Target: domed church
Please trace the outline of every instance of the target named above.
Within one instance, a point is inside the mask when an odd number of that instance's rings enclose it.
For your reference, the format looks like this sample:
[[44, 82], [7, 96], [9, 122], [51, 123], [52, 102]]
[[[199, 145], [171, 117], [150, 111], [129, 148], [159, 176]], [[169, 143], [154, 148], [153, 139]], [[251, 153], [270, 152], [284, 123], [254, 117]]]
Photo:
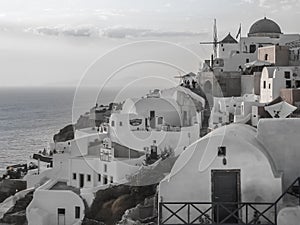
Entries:
[[262, 37], [279, 38], [280, 36], [280, 34], [282, 34], [280, 26], [277, 23], [270, 19], [267, 19], [265, 16], [264, 18], [257, 21], [251, 26], [249, 30], [248, 37]]
[[[300, 40], [300, 34], [284, 34], [282, 31], [280, 26], [276, 22], [271, 19], [265, 17], [258, 20], [251, 25], [247, 33], [247, 36], [243, 36], [241, 32], [242, 27], [240, 27], [238, 34], [233, 36], [230, 33], [218, 43], [218, 52], [216, 56], [214, 56], [212, 60], [205, 60], [203, 67], [199, 72], [198, 75], [199, 84], [209, 96], [218, 97], [225, 97], [240, 96], [247, 93], [248, 82], [243, 82], [245, 76], [241, 76], [246, 69], [247, 64], [254, 63], [258, 61], [264, 61], [269, 59], [260, 59], [259, 54], [259, 48], [276, 46], [280, 50], [285, 51], [284, 54], [289, 54], [290, 43], [299, 42]], [[258, 94], [258, 88], [254, 87], [250, 89], [256, 90], [253, 94]], [[270, 55], [282, 55], [282, 53], [267, 53]], [[252, 86], [257, 84], [253, 81]], [[258, 75], [256, 79], [261, 79]], [[286, 57], [288, 61], [289, 56]]]

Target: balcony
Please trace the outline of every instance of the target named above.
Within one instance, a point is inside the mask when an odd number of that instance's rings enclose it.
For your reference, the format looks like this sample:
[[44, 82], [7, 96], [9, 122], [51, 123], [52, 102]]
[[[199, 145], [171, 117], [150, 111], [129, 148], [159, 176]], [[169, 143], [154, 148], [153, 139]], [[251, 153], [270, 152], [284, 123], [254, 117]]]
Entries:
[[276, 201], [271, 203], [257, 202], [159, 202], [159, 225], [164, 225], [195, 224], [200, 225], [204, 224], [221, 225], [248, 225], [252, 224], [271, 225], [277, 225], [277, 215], [280, 201], [287, 195], [292, 196], [296, 199], [299, 206], [300, 206], [300, 177], [298, 177], [277, 199]]

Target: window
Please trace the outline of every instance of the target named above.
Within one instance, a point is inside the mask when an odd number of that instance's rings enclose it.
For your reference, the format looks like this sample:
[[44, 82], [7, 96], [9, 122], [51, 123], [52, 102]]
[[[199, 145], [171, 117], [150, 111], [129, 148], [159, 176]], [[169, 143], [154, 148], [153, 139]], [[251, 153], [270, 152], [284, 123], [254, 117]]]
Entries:
[[78, 179], [76, 177], [76, 173], [73, 173], [73, 180], [74, 180]]
[[249, 63], [249, 58], [246, 58], [246, 63]]
[[107, 164], [104, 164], [104, 172], [107, 172]]
[[87, 176], [87, 181], [91, 181], [91, 175], [89, 173]]
[[264, 81], [263, 84], [263, 88], [266, 89], [266, 81]]
[[119, 126], [122, 126], [122, 121], [120, 121], [119, 124]]
[[65, 215], [65, 208], [58, 208], [57, 210], [58, 214], [62, 214]]
[[250, 53], [254, 53], [256, 50], [256, 45], [255, 44], [251, 44], [250, 47]]
[[98, 174], [98, 182], [101, 182], [101, 174]]
[[80, 217], [80, 207], [79, 206], [75, 206], [75, 219], [79, 219]]
[[268, 54], [265, 54], [265, 60], [268, 60]]
[[111, 176], [110, 179], [110, 183], [113, 183], [113, 176]]
[[300, 80], [296, 80], [295, 82], [295, 86], [296, 88], [300, 88]]
[[159, 125], [163, 124], [163, 117], [159, 117], [158, 119], [158, 123]]
[[290, 72], [289, 71], [285, 71], [284, 74], [285, 79], [290, 79]]
[[219, 123], [222, 123], [222, 117], [219, 117]]
[[224, 52], [225, 50], [223, 47], [222, 51]]
[[114, 127], [115, 125], [115, 121], [112, 120], [111, 122], [111, 126]]
[[106, 175], [104, 175], [103, 178], [103, 184], [107, 184], [108, 183], [108, 179]]
[[286, 88], [291, 88], [291, 80], [286, 80]]
[[271, 89], [271, 83], [269, 83], [269, 89]]

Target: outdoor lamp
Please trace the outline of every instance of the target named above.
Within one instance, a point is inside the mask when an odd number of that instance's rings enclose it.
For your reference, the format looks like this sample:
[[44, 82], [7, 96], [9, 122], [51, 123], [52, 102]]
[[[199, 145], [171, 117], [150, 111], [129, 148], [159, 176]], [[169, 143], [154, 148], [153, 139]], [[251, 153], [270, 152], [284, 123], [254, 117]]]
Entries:
[[218, 149], [218, 155], [217, 153], [218, 157], [223, 157], [223, 165], [226, 165], [227, 164], [226, 155], [226, 146], [219, 146]]

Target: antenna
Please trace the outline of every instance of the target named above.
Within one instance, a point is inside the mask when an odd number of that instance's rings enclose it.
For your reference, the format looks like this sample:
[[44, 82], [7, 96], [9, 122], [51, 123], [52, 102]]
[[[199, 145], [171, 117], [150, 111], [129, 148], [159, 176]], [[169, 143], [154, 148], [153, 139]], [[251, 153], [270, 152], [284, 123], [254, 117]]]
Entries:
[[217, 58], [217, 47], [218, 41], [217, 30], [216, 19], [214, 19], [213, 35], [213, 44], [214, 58]]

